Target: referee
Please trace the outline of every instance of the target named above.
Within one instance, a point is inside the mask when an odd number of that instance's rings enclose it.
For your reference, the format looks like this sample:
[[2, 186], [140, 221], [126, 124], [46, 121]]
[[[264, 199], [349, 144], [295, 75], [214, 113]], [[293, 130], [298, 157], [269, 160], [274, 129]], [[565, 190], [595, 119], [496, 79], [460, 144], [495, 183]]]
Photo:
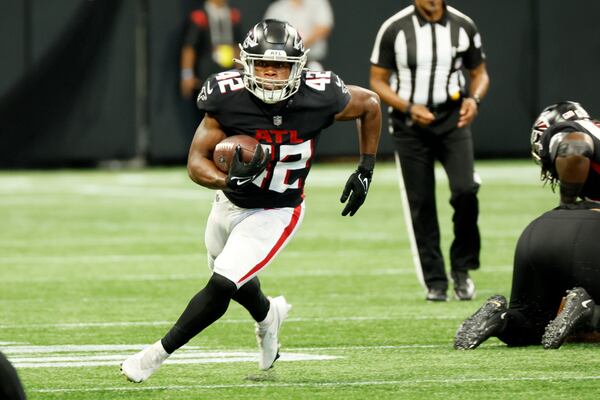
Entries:
[[[451, 274], [456, 297], [461, 300], [471, 300], [475, 294], [474, 284], [469, 275], [469, 271], [479, 268], [480, 236], [477, 223], [478, 215], [477, 193], [479, 186], [474, 171], [474, 159], [470, 125], [478, 113], [479, 104], [487, 92], [489, 82], [480, 35], [473, 21], [467, 16], [446, 4], [444, 0], [414, 0], [414, 4], [403, 9], [385, 21], [378, 31], [371, 57], [370, 86], [390, 107], [391, 129], [408, 201], [414, 237], [418, 249], [417, 270], [427, 288], [427, 301], [447, 301], [448, 280], [440, 247], [440, 234], [436, 208], [434, 166], [436, 158], [441, 162], [447, 174], [451, 191], [450, 202], [453, 208], [454, 239], [450, 249]], [[470, 84], [467, 91], [462, 68], [469, 71]]]

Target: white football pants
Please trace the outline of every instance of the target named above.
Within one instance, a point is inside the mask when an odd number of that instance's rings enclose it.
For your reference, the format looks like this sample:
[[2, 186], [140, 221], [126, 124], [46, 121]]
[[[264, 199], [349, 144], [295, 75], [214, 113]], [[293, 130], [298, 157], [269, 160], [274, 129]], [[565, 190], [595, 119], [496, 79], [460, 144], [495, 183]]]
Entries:
[[225, 277], [235, 283], [238, 288], [266, 267], [294, 236], [300, 226], [304, 216], [304, 202], [296, 207], [265, 209], [261, 208], [251, 209], [240, 208], [229, 201], [222, 191], [217, 191], [207, 223], [205, 234], [205, 242], [207, 250], [209, 268], [214, 272]]

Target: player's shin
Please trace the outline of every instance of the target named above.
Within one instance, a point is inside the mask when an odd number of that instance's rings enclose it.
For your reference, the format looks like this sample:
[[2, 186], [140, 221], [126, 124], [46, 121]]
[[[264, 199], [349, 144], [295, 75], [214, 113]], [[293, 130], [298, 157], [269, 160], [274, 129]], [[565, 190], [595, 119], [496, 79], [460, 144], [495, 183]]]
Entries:
[[170, 354], [185, 344], [195, 336], [222, 316], [226, 311], [232, 297], [237, 289], [236, 284], [224, 277], [216, 273], [211, 276], [206, 286], [191, 299], [188, 305], [176, 323], [162, 339], [162, 343], [165, 350]]

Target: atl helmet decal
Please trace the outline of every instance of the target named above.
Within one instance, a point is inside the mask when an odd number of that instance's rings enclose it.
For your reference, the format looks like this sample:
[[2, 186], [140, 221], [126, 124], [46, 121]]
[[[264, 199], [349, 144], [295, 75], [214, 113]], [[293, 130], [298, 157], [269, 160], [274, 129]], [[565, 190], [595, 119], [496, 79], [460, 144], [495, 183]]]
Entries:
[[303, 41], [297, 30], [296, 30], [292, 28], [292, 29], [289, 30], [293, 30], [294, 34], [294, 40], [293, 47], [297, 50], [304, 52], [305, 51]]
[[540, 118], [536, 124], [535, 127], [536, 131], [537, 130], [543, 131], [548, 128], [548, 124], [545, 120]]
[[250, 30], [243, 43], [243, 48], [255, 47], [259, 44], [256, 38], [256, 26], [251, 30]]

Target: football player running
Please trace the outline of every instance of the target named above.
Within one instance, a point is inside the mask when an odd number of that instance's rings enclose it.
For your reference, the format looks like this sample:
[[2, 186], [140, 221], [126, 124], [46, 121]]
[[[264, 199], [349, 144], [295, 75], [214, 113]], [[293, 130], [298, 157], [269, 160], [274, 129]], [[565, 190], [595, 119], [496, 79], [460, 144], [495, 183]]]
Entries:
[[571, 101], [554, 104], [545, 108], [534, 123], [531, 134], [532, 156], [541, 166], [542, 180], [560, 188], [560, 205], [542, 215], [529, 224], [521, 235], [516, 246], [510, 305], [502, 294], [490, 297], [483, 306], [461, 324], [456, 333], [454, 344], [456, 349], [474, 349], [491, 336], [495, 336], [510, 346], [542, 345], [546, 348], [559, 348], [568, 336], [579, 331], [592, 331], [600, 329], [600, 307], [595, 304], [594, 299], [600, 300], [600, 261], [597, 248], [600, 229], [600, 123], [592, 120], [580, 104]]
[[[257, 274], [263, 270], [295, 235], [304, 217], [304, 185], [314, 157], [317, 142], [321, 131], [335, 121], [356, 120], [359, 134], [360, 162], [345, 184], [340, 201], [345, 204], [342, 215], [354, 215], [366, 199], [372, 177], [381, 128], [380, 101], [375, 93], [357, 86], [347, 86], [333, 71], [317, 72], [304, 69], [307, 51], [296, 29], [287, 23], [279, 20], [264, 20], [252, 28], [241, 45], [240, 60], [244, 72], [233, 70], [211, 76], [202, 87], [196, 104], [205, 114], [196, 132], [189, 151], [188, 170], [191, 179], [199, 185], [216, 190], [213, 206], [206, 225], [205, 239], [211, 276], [204, 288], [193, 297], [177, 321], [162, 339], [127, 359], [121, 365], [122, 373], [132, 382], [142, 382], [149, 378], [170, 355], [223, 315], [232, 299], [245, 307], [256, 322], [256, 333], [259, 349], [259, 369], [268, 370], [279, 356], [279, 330], [291, 307], [282, 296], [271, 298], [263, 294]], [[213, 149], [224, 138], [238, 134], [250, 135], [259, 141], [254, 158], [248, 163], [241, 162], [237, 151], [227, 174], [218, 170], [212, 160]]]

